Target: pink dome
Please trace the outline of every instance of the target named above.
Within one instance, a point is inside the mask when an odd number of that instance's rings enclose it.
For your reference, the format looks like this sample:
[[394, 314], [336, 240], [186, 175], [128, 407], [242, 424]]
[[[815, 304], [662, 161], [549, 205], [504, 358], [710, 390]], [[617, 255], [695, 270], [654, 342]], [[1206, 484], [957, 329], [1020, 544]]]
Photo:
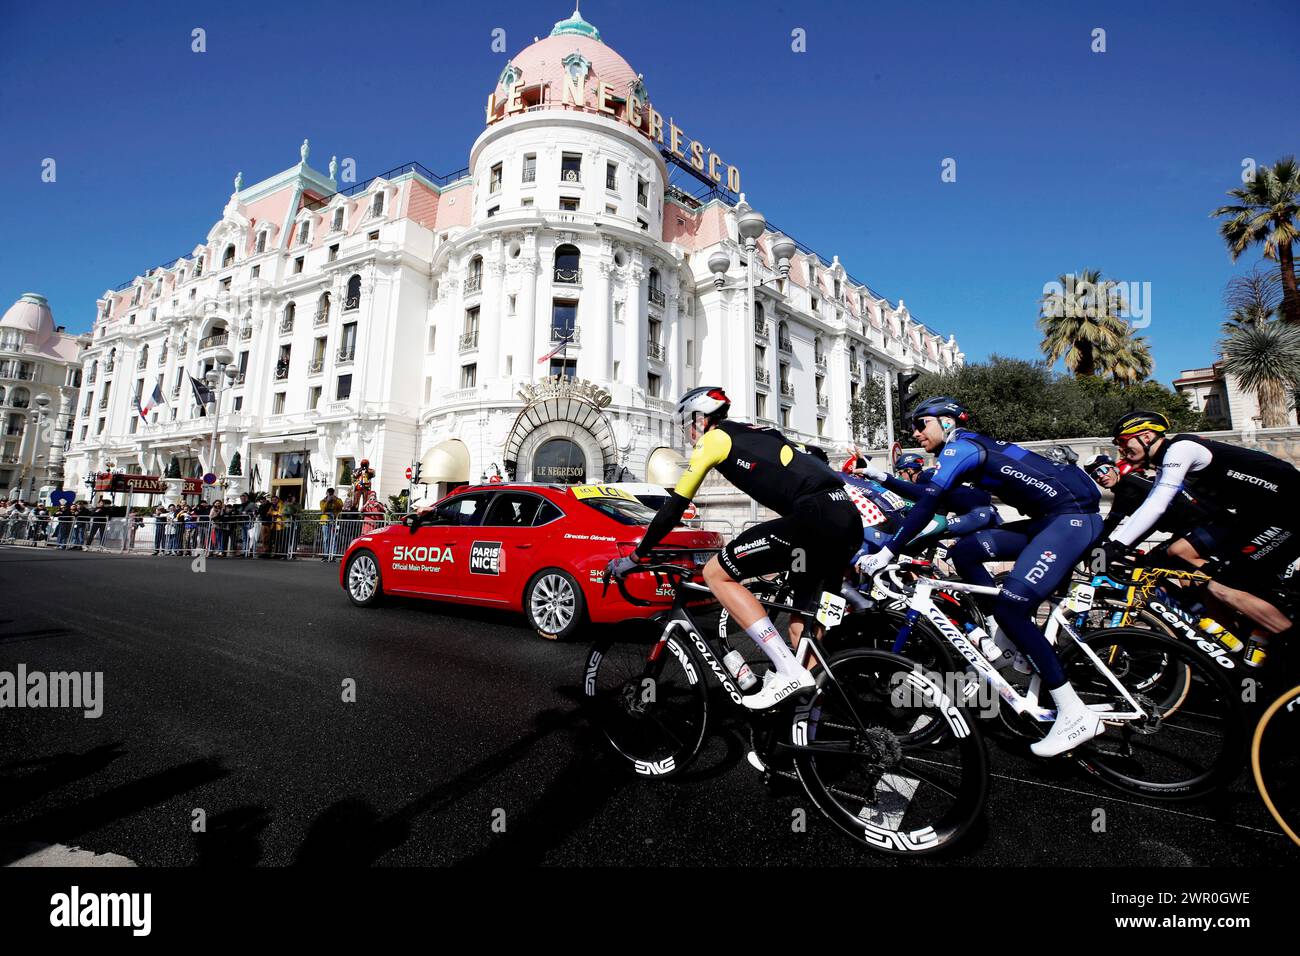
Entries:
[[[522, 81], [524, 85], [524, 103], [529, 106], [552, 106], [557, 109], [566, 108], [563, 99], [566, 74], [569, 69], [585, 70], [585, 105], [593, 107], [598, 103], [599, 84], [608, 83], [615, 98], [627, 99], [641, 81], [637, 74], [622, 56], [602, 42], [596, 29], [584, 21], [576, 12], [571, 19], [558, 22], [552, 34], [528, 46], [509, 61], [499, 77], [495, 91], [497, 99], [495, 115], [501, 116], [509, 97], [509, 85]], [[640, 92], [644, 102], [644, 87]]]
[[26, 293], [8, 309], [0, 320], [0, 327], [19, 330], [29, 335], [28, 342], [38, 350], [54, 335], [55, 327], [51, 311], [45, 297], [34, 293]]

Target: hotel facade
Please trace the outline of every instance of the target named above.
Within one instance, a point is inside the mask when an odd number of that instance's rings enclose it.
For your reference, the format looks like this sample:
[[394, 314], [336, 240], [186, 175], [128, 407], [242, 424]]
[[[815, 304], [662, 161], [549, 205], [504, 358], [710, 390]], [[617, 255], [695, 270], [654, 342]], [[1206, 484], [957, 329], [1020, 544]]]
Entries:
[[[836, 449], [850, 442], [851, 402], [872, 378], [887, 384], [897, 370], [947, 370], [964, 362], [955, 340], [937, 335], [844, 270], [768, 226], [747, 248], [755, 217], [739, 199], [741, 169], [703, 148], [651, 101], [643, 79], [576, 13], [508, 61], [486, 99], [485, 129], [472, 146], [467, 169], [441, 177], [414, 163], [340, 190], [334, 159], [323, 173], [310, 165], [307, 142], [295, 167], [245, 187], [240, 176], [219, 220], [192, 251], [103, 295], [82, 367], [84, 386], [66, 464], [68, 486], [107, 469], [162, 475], [175, 460], [183, 475], [228, 475], [236, 452], [241, 466], [226, 491], [267, 490], [313, 503], [363, 458], [370, 461], [383, 496], [406, 489], [408, 465], [421, 466], [417, 500], [493, 475], [544, 481], [670, 480], [677, 462], [672, 421], [676, 396], [696, 384], [721, 384], [733, 399], [733, 416], [776, 425], [797, 439]], [[190, 380], [216, 381], [207, 416]], [[149, 407], [157, 384], [164, 404]]]

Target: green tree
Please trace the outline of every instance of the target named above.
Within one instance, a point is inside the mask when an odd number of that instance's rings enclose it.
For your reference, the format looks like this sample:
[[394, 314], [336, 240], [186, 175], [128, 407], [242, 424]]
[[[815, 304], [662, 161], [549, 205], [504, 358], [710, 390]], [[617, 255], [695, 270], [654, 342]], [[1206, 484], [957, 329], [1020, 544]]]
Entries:
[[1041, 349], [1050, 364], [1063, 360], [1067, 369], [1077, 376], [1092, 376], [1103, 370], [1102, 357], [1120, 348], [1131, 336], [1130, 326], [1119, 314], [1128, 307], [1113, 280], [1103, 279], [1100, 270], [1085, 269], [1076, 274], [1058, 276], [1056, 283], [1061, 291], [1045, 292], [1041, 299], [1038, 326], [1043, 334]]
[[1281, 159], [1272, 166], [1259, 168], [1251, 181], [1227, 192], [1238, 203], [1219, 207], [1211, 215], [1223, 219], [1218, 229], [1234, 261], [1253, 246], [1262, 244], [1265, 258], [1278, 262], [1282, 287], [1281, 316], [1288, 324], [1300, 324], [1300, 291], [1297, 286], [1292, 244], [1297, 239], [1297, 227], [1300, 222], [1300, 168], [1293, 155]]
[[1153, 371], [1154, 363], [1146, 337], [1142, 336], [1135, 336], [1130, 333], [1116, 347], [1103, 350], [1100, 355], [1099, 363], [1101, 367], [1114, 381], [1125, 384], [1130, 384], [1146, 380]]
[[178, 459], [174, 457], [172, 457], [165, 473], [165, 478], [181, 478], [180, 465]]
[[354, 474], [351, 460], [350, 459], [345, 462], [339, 483], [344, 488], [350, 488], [354, 479]]
[[1125, 412], [1138, 407], [1164, 412], [1179, 431], [1203, 429], [1205, 421], [1182, 396], [1158, 382], [1145, 381], [1127, 385], [1097, 376], [1074, 377], [1053, 372], [1045, 361], [1030, 361], [993, 355], [987, 363], [973, 363], [945, 373], [926, 373], [916, 384], [922, 396], [950, 395], [971, 407], [975, 429], [1008, 442], [1107, 436], [1114, 422]]
[[864, 442], [875, 447], [878, 441], [884, 434], [887, 423], [886, 410], [886, 396], [884, 383], [874, 376], [869, 376], [859, 389], [857, 399], [850, 402], [850, 421], [852, 433], [856, 441]]
[[1243, 388], [1257, 395], [1263, 427], [1282, 427], [1287, 425], [1292, 396], [1300, 382], [1300, 327], [1274, 320], [1243, 323], [1232, 329], [1221, 343], [1225, 371], [1236, 377]]
[[238, 449], [233, 455], [228, 470], [228, 476], [242, 476], [242, 459]]

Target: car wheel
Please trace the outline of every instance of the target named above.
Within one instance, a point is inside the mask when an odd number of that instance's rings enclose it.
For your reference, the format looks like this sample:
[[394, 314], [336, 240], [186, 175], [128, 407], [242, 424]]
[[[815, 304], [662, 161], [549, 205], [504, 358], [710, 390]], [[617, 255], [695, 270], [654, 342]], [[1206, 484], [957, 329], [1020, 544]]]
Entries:
[[541, 637], [548, 640], [566, 640], [576, 633], [586, 621], [586, 603], [582, 590], [572, 576], [556, 567], [539, 571], [529, 582], [524, 593], [523, 608], [530, 624]]
[[373, 552], [363, 549], [354, 553], [348, 562], [344, 578], [347, 594], [353, 604], [360, 607], [369, 607], [379, 602], [382, 596], [381, 576], [377, 559]]

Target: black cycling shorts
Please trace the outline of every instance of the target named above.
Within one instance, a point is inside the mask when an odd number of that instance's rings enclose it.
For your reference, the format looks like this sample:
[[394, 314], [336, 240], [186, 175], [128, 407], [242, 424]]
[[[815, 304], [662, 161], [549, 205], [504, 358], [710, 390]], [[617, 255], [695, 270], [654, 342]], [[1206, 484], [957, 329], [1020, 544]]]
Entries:
[[838, 595], [845, 572], [862, 544], [863, 528], [860, 513], [842, 488], [806, 496], [798, 500], [789, 514], [757, 525], [744, 531], [725, 546], [719, 555], [720, 564], [736, 581], [779, 572], [788, 572], [795, 608], [814, 611], [824, 589]]
[[1227, 543], [1215, 552], [1217, 567], [1208, 566], [1202, 568], [1223, 584], [1264, 597], [1277, 587], [1280, 577], [1293, 562], [1300, 558], [1300, 531], [1253, 515], [1238, 515], [1241, 524], [1233, 530]]
[[1186, 539], [1203, 559], [1219, 553], [1231, 545], [1233, 532], [1227, 526], [1216, 524], [1207, 524], [1194, 527], [1181, 534], [1176, 534], [1171, 537], [1171, 542], [1180, 538]]

